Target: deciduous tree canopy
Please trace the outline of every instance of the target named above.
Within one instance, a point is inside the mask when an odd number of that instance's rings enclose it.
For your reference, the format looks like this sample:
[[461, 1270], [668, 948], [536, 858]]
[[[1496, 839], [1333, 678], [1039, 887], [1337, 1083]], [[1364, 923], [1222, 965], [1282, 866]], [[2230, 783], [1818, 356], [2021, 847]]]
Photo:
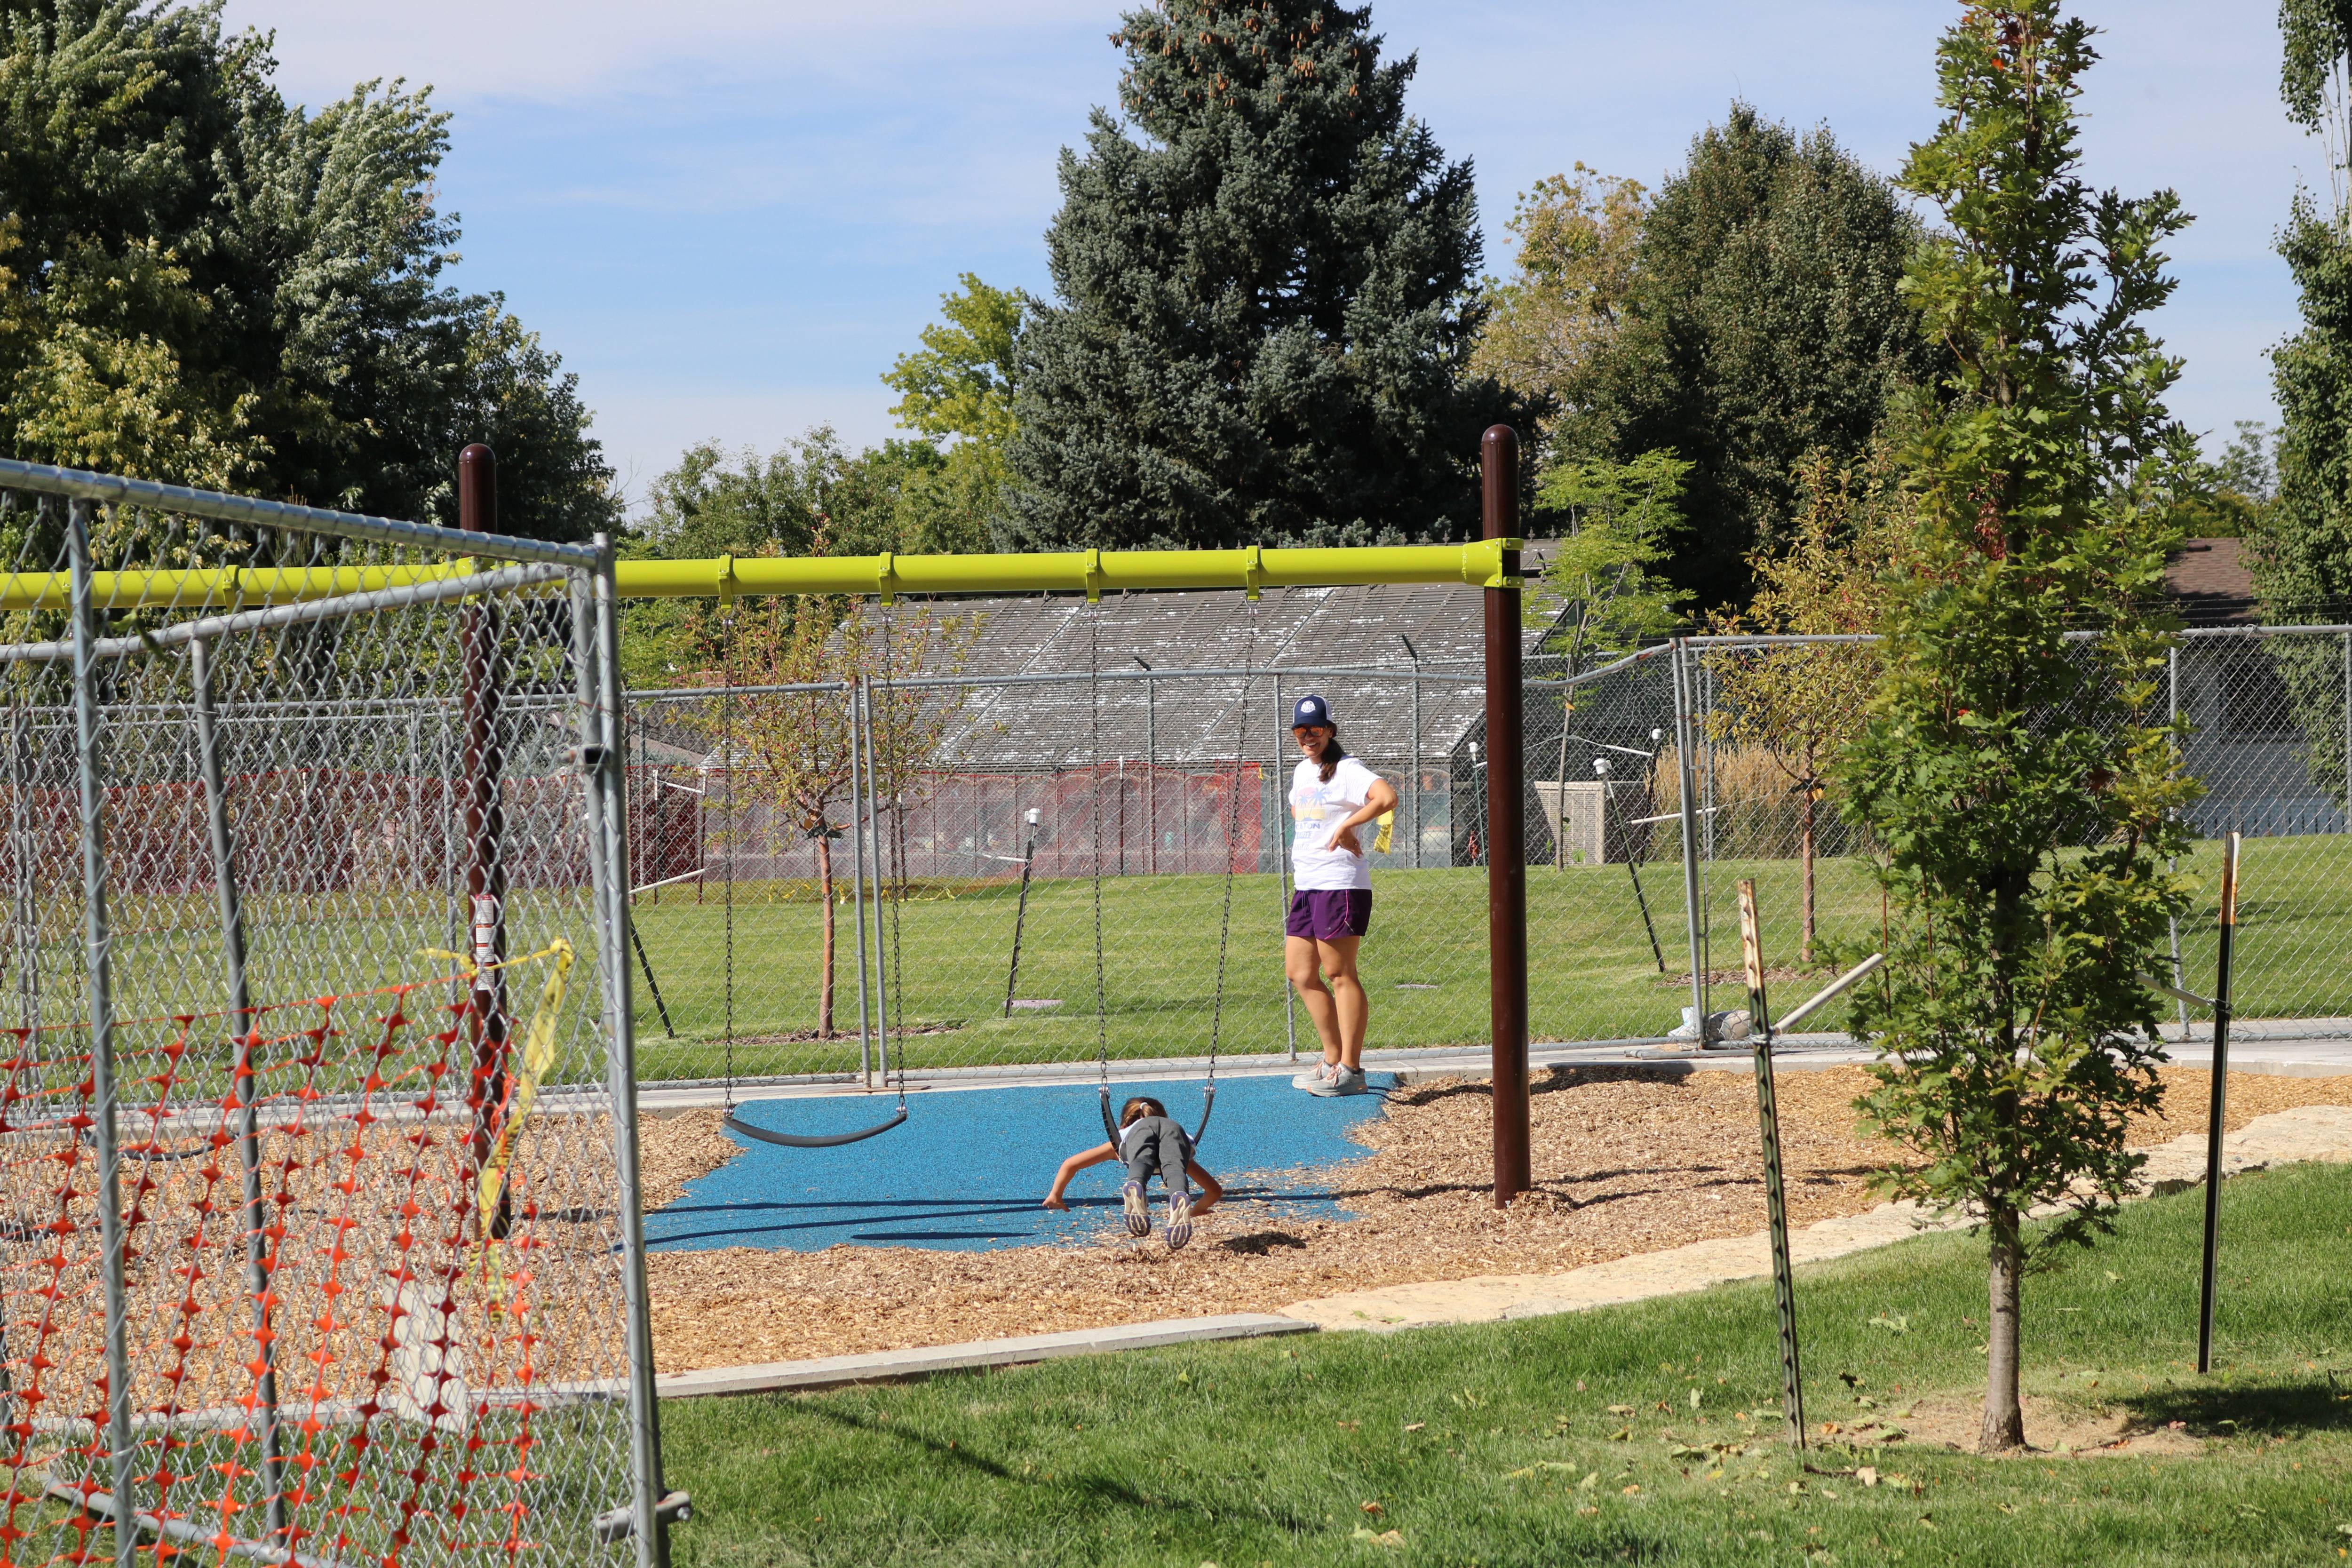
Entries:
[[501, 526], [550, 537], [580, 538], [615, 521], [608, 473], [571, 376], [496, 297], [463, 293], [442, 282], [458, 225], [433, 205], [433, 177], [446, 146], [446, 121], [420, 91], [367, 84], [312, 114], [287, 103], [273, 84], [268, 39], [250, 33], [224, 38], [216, 8], [121, 0], [0, 0], [0, 448], [15, 456], [383, 513], [451, 521], [454, 454], [467, 439], [488, 439], [501, 453]]

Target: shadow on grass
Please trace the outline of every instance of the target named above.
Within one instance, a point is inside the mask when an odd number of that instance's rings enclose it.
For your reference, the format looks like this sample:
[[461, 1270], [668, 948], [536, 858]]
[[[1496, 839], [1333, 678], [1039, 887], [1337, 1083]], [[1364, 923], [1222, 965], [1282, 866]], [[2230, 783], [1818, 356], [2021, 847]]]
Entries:
[[2340, 1374], [2320, 1377], [2273, 1378], [2220, 1384], [2182, 1384], [2155, 1390], [2117, 1402], [2139, 1423], [2161, 1428], [2178, 1421], [2184, 1431], [2203, 1437], [2222, 1437], [2252, 1434], [2289, 1435], [2352, 1431], [2352, 1384]]
[[[847, 1431], [896, 1439], [908, 1447], [922, 1448], [938, 1466], [963, 1469], [1005, 1485], [1042, 1491], [1050, 1489], [1076, 1492], [1096, 1504], [1150, 1515], [1177, 1514], [1201, 1525], [1214, 1522], [1215, 1511], [1197, 1501], [1175, 1496], [1151, 1493], [1097, 1472], [1050, 1480], [1040, 1475], [1021, 1476], [1001, 1462], [946, 1442], [823, 1403], [813, 1402], [803, 1406], [805, 1412]], [[1259, 1517], [1297, 1537], [1324, 1530], [1322, 1521], [1286, 1508], [1266, 1508]]]

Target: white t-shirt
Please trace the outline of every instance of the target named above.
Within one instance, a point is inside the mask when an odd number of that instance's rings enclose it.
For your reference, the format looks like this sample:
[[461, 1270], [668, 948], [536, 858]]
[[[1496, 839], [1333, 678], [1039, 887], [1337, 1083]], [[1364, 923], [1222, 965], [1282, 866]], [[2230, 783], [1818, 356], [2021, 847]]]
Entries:
[[[1328, 783], [1322, 781], [1320, 764], [1303, 759], [1296, 769], [1288, 797], [1296, 826], [1292, 853], [1295, 889], [1303, 891], [1370, 889], [1367, 858], [1331, 849], [1329, 844], [1339, 825], [1366, 804], [1378, 775], [1351, 756], [1339, 760]], [[1356, 829], [1359, 844], [1368, 844], [1374, 829], [1368, 822]]]

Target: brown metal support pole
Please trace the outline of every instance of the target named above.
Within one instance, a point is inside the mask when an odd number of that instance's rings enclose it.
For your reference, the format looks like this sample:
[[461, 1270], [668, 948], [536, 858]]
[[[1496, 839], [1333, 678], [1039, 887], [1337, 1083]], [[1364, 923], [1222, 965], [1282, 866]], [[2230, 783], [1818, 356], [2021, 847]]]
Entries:
[[[464, 818], [467, 845], [466, 893], [470, 932], [469, 953], [478, 971], [471, 994], [474, 1058], [467, 1092], [473, 1117], [469, 1172], [477, 1180], [490, 1158], [497, 1121], [506, 1097], [509, 1023], [502, 964], [507, 957], [504, 899], [507, 891], [502, 857], [503, 813], [499, 797], [503, 759], [499, 737], [499, 618], [495, 605], [472, 600], [462, 610], [461, 635]], [[468, 532], [496, 532], [496, 459], [490, 447], [475, 442], [458, 455], [457, 493], [460, 528]], [[503, 1237], [510, 1225], [510, 1200], [503, 1184], [491, 1233]]]
[[[1521, 613], [1517, 552], [1504, 553], [1502, 573], [1513, 585], [1485, 590], [1487, 844], [1496, 1205], [1500, 1207], [1532, 1186], [1528, 1065], [1528, 1005], [1526, 920]], [[1518, 523], [1519, 446], [1512, 428], [1498, 425], [1486, 429], [1481, 442], [1483, 537], [1517, 538]]]

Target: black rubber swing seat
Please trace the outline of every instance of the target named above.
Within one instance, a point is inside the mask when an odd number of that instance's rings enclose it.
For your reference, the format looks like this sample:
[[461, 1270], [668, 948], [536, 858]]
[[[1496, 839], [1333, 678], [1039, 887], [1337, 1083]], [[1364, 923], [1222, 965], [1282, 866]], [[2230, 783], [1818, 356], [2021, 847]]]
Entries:
[[[1120, 1129], [1112, 1112], [1110, 1086], [1106, 1082], [1099, 1087], [1099, 1100], [1101, 1119], [1109, 1142], [1116, 1150], [1120, 1141]], [[1213, 1108], [1216, 1084], [1212, 1080], [1204, 1086], [1202, 1108], [1200, 1121], [1191, 1135], [1193, 1145], [1197, 1149], [1204, 1136]]]
[[759, 1142], [787, 1147], [811, 1149], [836, 1147], [859, 1142], [892, 1130], [908, 1121], [908, 1111], [902, 1104], [888, 1120], [867, 1128], [833, 1135], [804, 1135], [777, 1131], [754, 1126], [741, 1120], [730, 1110], [723, 1119], [723, 1125], [730, 1130]]

